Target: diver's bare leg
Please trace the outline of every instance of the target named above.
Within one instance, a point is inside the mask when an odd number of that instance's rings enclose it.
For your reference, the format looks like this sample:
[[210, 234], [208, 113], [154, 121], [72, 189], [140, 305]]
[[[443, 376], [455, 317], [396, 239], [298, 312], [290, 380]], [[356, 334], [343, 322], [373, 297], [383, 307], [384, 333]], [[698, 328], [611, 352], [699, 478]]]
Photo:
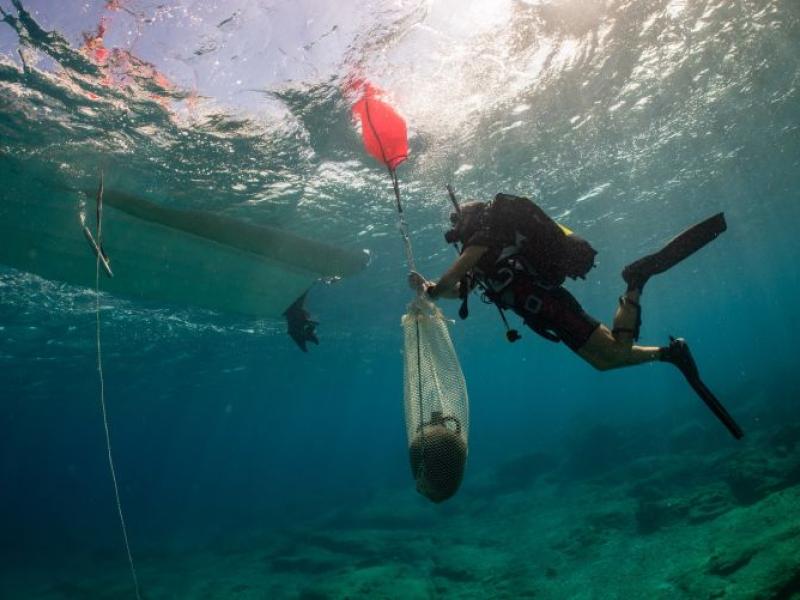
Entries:
[[632, 346], [634, 341], [638, 336], [641, 316], [640, 299], [641, 291], [637, 289], [630, 289], [620, 298], [613, 322], [612, 333], [616, 341]]
[[630, 342], [618, 340], [612, 332], [602, 323], [592, 334], [588, 341], [577, 351], [578, 355], [599, 370], [607, 370], [636, 365], [659, 360], [661, 356], [661, 349], [657, 347], [641, 346], [634, 345]]

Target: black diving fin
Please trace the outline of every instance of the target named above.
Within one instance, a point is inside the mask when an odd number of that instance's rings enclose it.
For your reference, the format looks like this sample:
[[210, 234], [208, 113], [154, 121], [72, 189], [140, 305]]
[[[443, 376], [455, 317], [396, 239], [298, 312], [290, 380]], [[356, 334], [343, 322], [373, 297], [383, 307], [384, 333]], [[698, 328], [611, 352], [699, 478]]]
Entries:
[[735, 439], [739, 440], [744, 436], [744, 432], [724, 407], [709, 389], [705, 385], [699, 377], [686, 377], [687, 381], [706, 405], [714, 414], [718, 419], [728, 430]]
[[671, 337], [669, 346], [663, 350], [662, 360], [673, 364], [679, 369], [696, 393], [717, 418], [728, 430], [735, 439], [739, 440], [744, 436], [744, 432], [725, 408], [701, 379], [695, 362], [690, 352], [687, 342], [680, 338], [676, 339]]
[[692, 226], [672, 239], [659, 251], [641, 258], [630, 264], [623, 269], [622, 276], [629, 288], [641, 290], [650, 276], [661, 273], [674, 266], [712, 241], [728, 228], [723, 213], [719, 213]]

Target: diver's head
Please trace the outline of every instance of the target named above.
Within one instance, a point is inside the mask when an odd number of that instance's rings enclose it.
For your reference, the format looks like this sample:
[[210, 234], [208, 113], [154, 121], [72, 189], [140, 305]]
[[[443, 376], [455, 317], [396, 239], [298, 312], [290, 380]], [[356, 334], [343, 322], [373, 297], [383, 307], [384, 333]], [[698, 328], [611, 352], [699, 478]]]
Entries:
[[482, 202], [473, 200], [460, 205], [459, 209], [451, 212], [450, 217], [451, 229], [445, 233], [445, 240], [449, 243], [461, 242], [462, 244], [467, 242], [472, 235], [480, 228], [483, 216], [486, 208], [486, 204]]

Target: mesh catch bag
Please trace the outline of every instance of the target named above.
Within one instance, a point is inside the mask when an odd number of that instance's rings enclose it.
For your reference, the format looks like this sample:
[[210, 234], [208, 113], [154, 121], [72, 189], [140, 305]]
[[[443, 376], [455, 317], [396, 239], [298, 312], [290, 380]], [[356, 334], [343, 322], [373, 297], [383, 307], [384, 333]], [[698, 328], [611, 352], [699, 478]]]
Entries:
[[469, 413], [466, 383], [448, 331], [446, 320], [439, 309], [426, 298], [419, 296], [410, 305], [402, 320], [404, 332], [404, 403], [411, 467], [418, 491], [434, 503], [442, 502], [455, 494], [462, 480], [467, 456], [468, 424]]

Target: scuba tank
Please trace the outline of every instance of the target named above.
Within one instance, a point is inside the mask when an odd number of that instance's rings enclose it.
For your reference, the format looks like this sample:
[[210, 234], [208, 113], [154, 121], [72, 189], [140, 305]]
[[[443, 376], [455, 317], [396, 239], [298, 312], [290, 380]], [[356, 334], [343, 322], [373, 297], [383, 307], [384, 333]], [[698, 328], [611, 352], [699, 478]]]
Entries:
[[584, 278], [594, 265], [594, 259], [597, 252], [588, 242], [557, 223], [530, 199], [506, 194], [497, 194], [495, 198], [488, 206], [486, 226], [501, 247], [517, 246], [520, 255], [528, 262], [540, 282], [546, 285], [561, 285], [567, 276], [573, 279]]
[[530, 199], [499, 193], [490, 203], [470, 202], [460, 206], [449, 186], [450, 198], [457, 210], [450, 216], [453, 227], [445, 233], [445, 240], [449, 243], [465, 244], [479, 231], [486, 233], [487, 245], [502, 248], [515, 248], [515, 254], [522, 256], [531, 267], [538, 281], [545, 285], [561, 285], [568, 276], [573, 279], [584, 278], [593, 267], [597, 252], [589, 242], [557, 223]]

